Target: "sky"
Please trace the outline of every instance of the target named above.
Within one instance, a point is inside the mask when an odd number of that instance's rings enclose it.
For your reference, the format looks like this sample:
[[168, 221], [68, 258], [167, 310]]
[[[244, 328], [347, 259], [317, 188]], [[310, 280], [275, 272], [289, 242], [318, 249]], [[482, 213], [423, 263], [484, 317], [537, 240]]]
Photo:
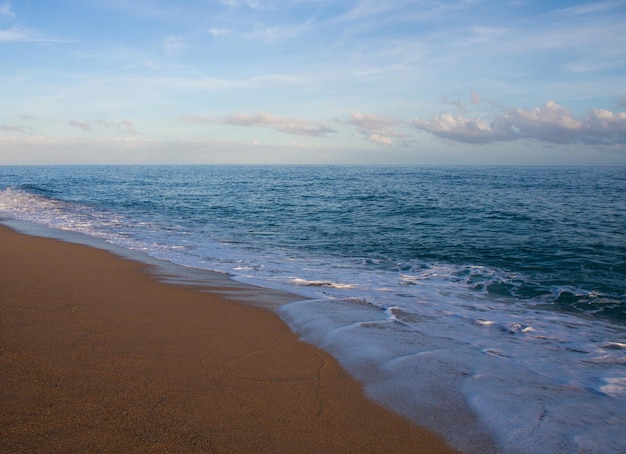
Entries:
[[205, 0], [0, 0], [0, 164], [191, 164], [196, 163], [466, 165], [626, 165], [626, 0], [569, 1], [553, 0]]

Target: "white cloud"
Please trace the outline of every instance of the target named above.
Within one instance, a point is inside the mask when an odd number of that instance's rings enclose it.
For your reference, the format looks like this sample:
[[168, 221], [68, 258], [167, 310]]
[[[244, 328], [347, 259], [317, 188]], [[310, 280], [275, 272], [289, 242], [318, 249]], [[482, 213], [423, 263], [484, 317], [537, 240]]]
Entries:
[[121, 121], [93, 120], [95, 121], [82, 121], [72, 120], [67, 123], [86, 132], [90, 132], [94, 130], [94, 127], [99, 127], [100, 130], [112, 130], [118, 133], [128, 135], [136, 135], [140, 134], [133, 122], [130, 120], [126, 119]]
[[593, 143], [622, 145], [626, 145], [626, 112], [614, 113], [610, 111], [601, 109], [593, 109], [584, 117], [583, 122], [584, 127], [583, 130], [584, 135], [580, 142], [593, 144]]
[[568, 109], [551, 100], [542, 106], [532, 109], [515, 109], [499, 114], [490, 122], [480, 119], [467, 119], [461, 116], [455, 117], [445, 114], [436, 116], [431, 120], [415, 119], [411, 122], [415, 128], [441, 138], [466, 143], [487, 143], [499, 141], [534, 140], [560, 144], [577, 144], [626, 145], [626, 112], [615, 113], [602, 109], [593, 109], [582, 118], [575, 118]]
[[358, 131], [366, 137], [369, 141], [378, 145], [389, 146], [393, 144], [393, 139], [406, 136], [395, 129], [402, 124], [400, 121], [386, 117], [356, 112], [351, 112], [350, 119], [346, 123], [357, 127]]
[[12, 12], [10, 3], [7, 2], [1, 5], [0, 6], [0, 15], [12, 17], [15, 17], [15, 14]]
[[216, 122], [220, 123], [240, 126], [261, 127], [272, 129], [289, 134], [320, 137], [335, 133], [336, 131], [323, 123], [295, 118], [282, 117], [273, 115], [266, 113], [251, 114], [243, 113], [238, 113], [219, 119], [215, 119], [208, 117], [186, 116], [182, 119], [189, 123], [199, 123]]
[[42, 36], [42, 34], [34, 30], [19, 26], [15, 26], [8, 29], [0, 30], [0, 42], [30, 42], [39, 40]]
[[[444, 98], [442, 101], [443, 103], [451, 105], [455, 107], [459, 112], [464, 113], [468, 112], [468, 107], [463, 101], [459, 100], [448, 100]], [[470, 96], [469, 102], [474, 105], [480, 104], [481, 98], [480, 94], [476, 91], [471, 91]]]
[[75, 43], [76, 41], [57, 38], [49, 36], [37, 30], [21, 26], [13, 26], [12, 28], [0, 30], [0, 42], [28, 42], [48, 44], [55, 43]]
[[135, 125], [130, 119], [125, 119], [120, 121], [113, 121], [99, 120], [94, 123], [102, 126], [106, 128], [112, 129], [117, 132], [122, 134], [129, 135], [136, 135], [141, 134], [137, 129]]
[[213, 27], [209, 29], [208, 30], [208, 31], [211, 35], [216, 36], [224, 36], [228, 35], [234, 31], [234, 29], [230, 28], [217, 28]]
[[86, 122], [81, 122], [76, 120], [72, 120], [67, 123], [70, 125], [76, 127], [82, 130], [87, 132], [92, 130], [92, 125]]
[[392, 139], [386, 136], [382, 136], [378, 134], [371, 134], [369, 137], [369, 141], [370, 141], [376, 144], [384, 146], [392, 146]]
[[508, 132], [512, 139], [516, 137], [540, 140], [557, 143], [572, 143], [577, 142], [576, 137], [583, 127], [581, 121], [573, 117], [569, 110], [553, 101], [548, 101], [544, 106], [531, 109], [515, 109], [498, 116], [493, 122], [494, 130], [504, 134]]
[[220, 0], [220, 4], [221, 3], [227, 6], [234, 7], [244, 6], [244, 5], [254, 9], [258, 9], [262, 8], [261, 2], [258, 0]]
[[21, 125], [18, 126], [14, 125], [0, 125], [0, 132], [4, 133], [8, 133], [15, 132], [26, 134], [32, 134], [32, 129], [28, 127]]
[[358, 112], [350, 112], [350, 118], [349, 123], [355, 125], [361, 129], [365, 131], [379, 131], [386, 128], [389, 128], [398, 123], [398, 121], [387, 117], [378, 116], [370, 114], [366, 114]]
[[182, 37], [178, 36], [169, 36], [164, 40], [163, 47], [164, 51], [166, 55], [173, 55], [192, 46], [186, 43]]
[[224, 118], [222, 123], [244, 126], [259, 126], [268, 127], [286, 133], [299, 135], [320, 136], [324, 136], [337, 131], [327, 126], [317, 122], [306, 121], [298, 118], [291, 118], [275, 116], [267, 113], [262, 113], [251, 115], [244, 113], [238, 113]]
[[279, 42], [293, 40], [301, 37], [311, 30], [312, 24], [308, 22], [308, 23], [266, 26], [262, 24], [255, 26], [250, 32], [246, 34], [247, 38], [257, 41], [270, 42]]
[[412, 123], [417, 129], [427, 132], [441, 138], [466, 143], [486, 143], [501, 140], [505, 140], [509, 137], [500, 133], [485, 121], [478, 119], [467, 119], [461, 116], [454, 117], [448, 114], [436, 115], [432, 120], [413, 119]]
[[587, 15], [597, 13], [605, 13], [613, 9], [621, 7], [625, 4], [623, 0], [604, 0], [602, 1], [597, 1], [587, 4], [569, 7], [561, 10], [556, 11], [558, 14], [573, 15]]

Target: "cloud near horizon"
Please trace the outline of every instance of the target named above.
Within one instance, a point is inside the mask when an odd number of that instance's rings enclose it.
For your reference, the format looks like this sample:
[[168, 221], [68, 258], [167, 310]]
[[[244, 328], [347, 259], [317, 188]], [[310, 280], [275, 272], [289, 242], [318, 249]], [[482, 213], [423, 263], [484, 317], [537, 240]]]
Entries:
[[93, 132], [94, 126], [98, 126], [102, 129], [112, 130], [119, 133], [129, 135], [136, 135], [141, 134], [137, 129], [134, 123], [130, 119], [125, 119], [121, 121], [96, 120], [94, 121], [84, 121], [70, 120], [68, 123], [69, 125], [80, 129], [86, 132]]
[[[551, 100], [540, 107], [528, 109], [519, 108], [498, 111], [488, 120], [477, 115], [471, 119], [467, 113], [454, 114], [442, 113], [429, 119], [415, 118], [409, 121], [359, 112], [351, 112], [347, 120], [316, 121], [295, 117], [279, 116], [264, 112], [254, 114], [236, 113], [220, 117], [184, 115], [181, 120], [189, 124], [204, 124], [209, 123], [254, 128], [264, 128], [291, 135], [324, 138], [342, 134], [339, 130], [332, 127], [333, 123], [351, 127], [366, 141], [377, 146], [407, 148], [417, 132], [425, 133], [449, 143], [484, 145], [499, 142], [534, 141], [562, 145], [618, 146], [626, 149], [626, 112], [601, 109], [592, 109], [582, 116], [574, 116], [569, 109]], [[107, 131], [128, 136], [142, 134], [131, 120], [111, 121], [101, 119], [79, 121], [72, 118], [67, 124], [88, 134]], [[36, 133], [33, 128], [22, 125], [2, 124], [0, 128], [0, 134], [18, 133], [30, 135]], [[34, 117], [22, 115], [22, 119], [34, 120]]]
[[232, 28], [220, 28], [212, 27], [207, 30], [212, 36], [216, 37], [221, 36], [225, 36], [230, 34], [235, 30]]
[[76, 120], [72, 120], [67, 123], [70, 125], [76, 127], [84, 131], [91, 131], [92, 127], [90, 123], [86, 122], [81, 122]]
[[218, 119], [208, 117], [188, 116], [182, 117], [183, 121], [193, 124], [204, 123], [218, 123], [230, 125], [258, 127], [268, 128], [284, 133], [296, 135], [322, 137], [336, 133], [336, 130], [320, 122], [310, 121], [296, 118], [283, 117], [261, 112], [257, 114], [237, 113]]
[[21, 125], [18, 126], [14, 125], [0, 125], [0, 132], [6, 133], [15, 132], [26, 134], [32, 134], [33, 132], [31, 128]]
[[[565, 145], [577, 144], [626, 146], [626, 112], [614, 112], [603, 109], [592, 109], [580, 118], [575, 117], [569, 110], [553, 101], [548, 101], [543, 106], [530, 109], [519, 108], [500, 111], [490, 121], [479, 117], [469, 119], [464, 111], [459, 115], [444, 113], [427, 120], [418, 118], [408, 121], [359, 112], [350, 112], [348, 120], [334, 120], [338, 123], [354, 127], [365, 140], [378, 146], [387, 147], [396, 145], [396, 139], [409, 139], [412, 131], [421, 131], [451, 143], [460, 143], [477, 145], [498, 142], [507, 142], [529, 140]], [[214, 123], [247, 127], [260, 127], [294, 135], [325, 137], [339, 132], [323, 122], [278, 116], [267, 113], [249, 114], [243, 112], [221, 117], [183, 116], [182, 120], [190, 124]], [[476, 92], [472, 92], [473, 103], [478, 104], [481, 96]], [[405, 145], [411, 141], [404, 140], [399, 146]]]
[[478, 118], [473, 119], [445, 114], [438, 115], [430, 120], [415, 118], [411, 122], [416, 129], [446, 140], [470, 144], [484, 144], [501, 141], [534, 140], [565, 145], [577, 144], [626, 146], [626, 112], [615, 113], [604, 109], [592, 109], [582, 118], [575, 118], [569, 110], [553, 101], [548, 101], [543, 106], [532, 109], [514, 109], [500, 113], [490, 122]]
[[344, 122], [357, 127], [358, 131], [367, 138], [367, 140], [378, 145], [385, 146], [389, 146], [393, 145], [393, 139], [398, 138], [405, 137], [405, 135], [397, 131], [396, 127], [403, 125], [401, 121], [385, 117], [357, 112], [350, 112], [350, 120]]

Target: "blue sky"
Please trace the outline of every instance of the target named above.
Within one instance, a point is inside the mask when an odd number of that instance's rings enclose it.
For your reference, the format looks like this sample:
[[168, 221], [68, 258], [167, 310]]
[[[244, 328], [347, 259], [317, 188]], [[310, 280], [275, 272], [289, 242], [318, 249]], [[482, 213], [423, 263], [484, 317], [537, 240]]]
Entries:
[[385, 2], [365, 0], [199, 0], [193, 1], [131, 0], [0, 0], [0, 164], [101, 163], [313, 163], [626, 165], [626, 1], [443, 0], [439, 1], [399, 0]]

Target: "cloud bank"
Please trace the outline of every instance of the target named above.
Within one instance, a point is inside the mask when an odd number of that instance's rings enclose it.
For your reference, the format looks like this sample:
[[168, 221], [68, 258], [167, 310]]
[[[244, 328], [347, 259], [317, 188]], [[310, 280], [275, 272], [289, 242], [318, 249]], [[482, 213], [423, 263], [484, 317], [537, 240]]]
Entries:
[[89, 132], [93, 131], [95, 127], [101, 130], [108, 130], [127, 135], [136, 135], [141, 134], [137, 129], [134, 123], [130, 119], [125, 119], [121, 121], [110, 121], [104, 120], [84, 121], [72, 120], [68, 122], [69, 125], [82, 130], [82, 131]]
[[548, 101], [543, 106], [532, 109], [514, 109], [500, 113], [490, 123], [479, 118], [473, 119], [445, 114], [438, 115], [428, 121], [417, 117], [410, 122], [416, 129], [446, 140], [471, 144], [484, 144], [501, 141], [533, 140], [565, 145], [574, 144], [601, 145], [626, 145], [626, 112], [615, 113], [605, 109], [593, 109], [581, 118], [577, 118], [566, 108], [553, 101]]
[[[405, 146], [416, 143], [410, 138], [416, 131], [426, 133], [450, 143], [481, 145], [498, 142], [533, 141], [564, 145], [626, 146], [626, 112], [614, 112], [604, 109], [592, 109], [579, 118], [573, 115], [570, 110], [551, 100], [540, 107], [529, 109], [500, 109], [488, 120], [478, 116], [470, 118], [464, 105], [459, 115], [443, 113], [429, 119], [415, 118], [408, 121], [361, 112], [350, 112], [348, 120], [333, 120], [337, 123], [351, 127], [367, 141], [380, 147]], [[317, 137], [327, 137], [340, 132], [323, 122], [308, 120], [296, 117], [286, 117], [263, 113], [252, 114], [244, 113], [235, 113], [224, 117], [185, 116], [181, 119], [188, 124], [211, 123], [272, 129], [279, 132], [295, 135]], [[471, 102], [477, 106], [480, 102], [480, 94], [472, 91]], [[85, 125], [73, 124], [86, 130]]]
[[260, 127], [267, 128], [289, 134], [296, 135], [322, 137], [336, 133], [336, 130], [320, 122], [305, 120], [298, 118], [293, 118], [277, 116], [267, 113], [250, 114], [244, 113], [237, 113], [218, 119], [214, 119], [207, 117], [187, 116], [183, 117], [183, 121], [190, 123], [206, 123], [208, 122], [250, 127]]

